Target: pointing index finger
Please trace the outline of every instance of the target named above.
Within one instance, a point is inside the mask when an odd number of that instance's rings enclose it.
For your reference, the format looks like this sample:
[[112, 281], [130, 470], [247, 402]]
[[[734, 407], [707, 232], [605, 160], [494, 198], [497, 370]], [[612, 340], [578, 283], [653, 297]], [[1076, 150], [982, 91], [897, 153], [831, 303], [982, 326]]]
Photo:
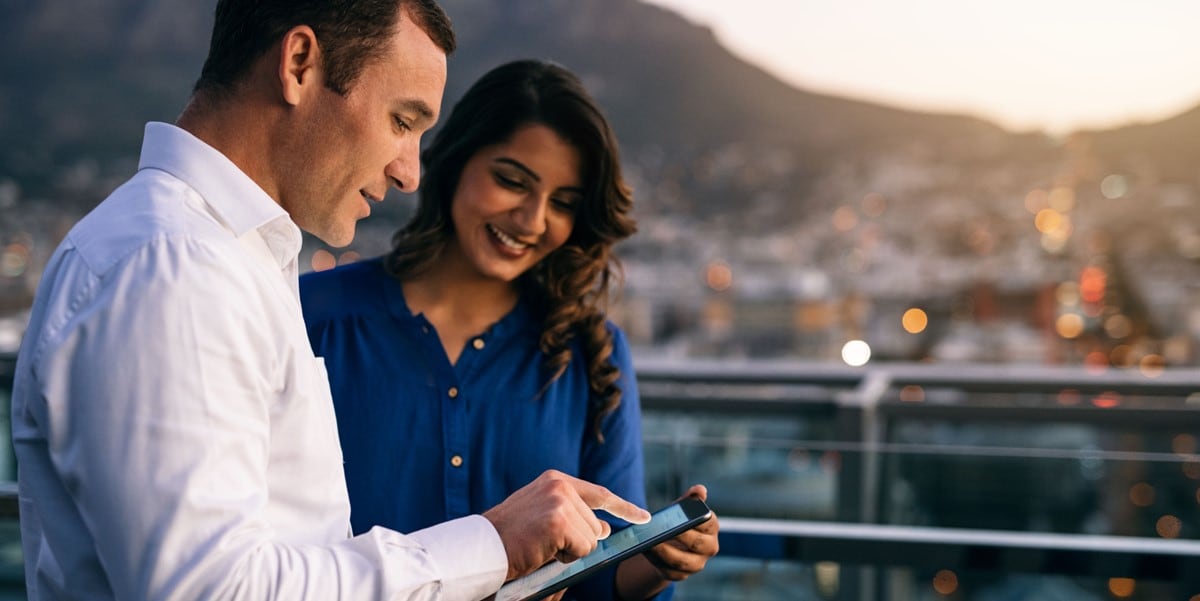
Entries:
[[634, 504], [619, 497], [603, 487], [578, 480], [576, 485], [579, 495], [590, 508], [603, 510], [616, 517], [635, 524], [643, 524], [650, 521], [650, 513]]

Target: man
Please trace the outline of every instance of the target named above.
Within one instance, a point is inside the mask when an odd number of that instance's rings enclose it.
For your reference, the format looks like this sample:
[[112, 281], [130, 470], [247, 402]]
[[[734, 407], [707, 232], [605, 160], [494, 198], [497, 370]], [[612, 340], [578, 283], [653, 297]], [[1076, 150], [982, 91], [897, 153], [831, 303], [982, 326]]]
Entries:
[[531, 571], [553, 557], [569, 560], [589, 552], [608, 529], [590, 510], [599, 507], [627, 520], [643, 522], [649, 515], [603, 489], [553, 472], [544, 475], [483, 516], [470, 516], [406, 536], [379, 528], [348, 539], [349, 507], [323, 363], [310, 353], [295, 292], [301, 228], [336, 246], [350, 242], [357, 221], [393, 186], [409, 192], [417, 186], [419, 138], [436, 121], [454, 38], [446, 17], [432, 0], [220, 0], [209, 55], [191, 101], [176, 124], [148, 124], [138, 173], [70, 231], [44, 272], [19, 358], [13, 398], [13, 434], [19, 466], [22, 535], [29, 599], [479, 599], [495, 591], [504, 580]]

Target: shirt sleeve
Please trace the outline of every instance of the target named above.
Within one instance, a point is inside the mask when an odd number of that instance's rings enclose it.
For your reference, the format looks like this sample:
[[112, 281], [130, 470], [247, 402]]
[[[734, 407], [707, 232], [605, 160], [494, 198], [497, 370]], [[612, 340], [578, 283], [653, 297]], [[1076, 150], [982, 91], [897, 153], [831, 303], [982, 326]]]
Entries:
[[[591, 425], [586, 427], [580, 478], [602, 485], [623, 498], [645, 508], [646, 502], [640, 399], [630, 351], [622, 330], [610, 323], [608, 327], [613, 336], [611, 361], [620, 372], [618, 385], [622, 393], [620, 406], [602, 420], [603, 444], [596, 440]], [[610, 601], [617, 598], [614, 586], [616, 569], [611, 567], [569, 590], [568, 596], [578, 601]], [[673, 597], [673, 584], [653, 598], [657, 601], [667, 601]], [[608, 520], [617, 528], [628, 524], [619, 520]]]
[[[45, 434], [52, 475], [70, 500], [57, 516], [40, 506], [43, 529], [60, 528], [74, 520], [91, 535], [100, 564], [116, 599], [274, 599], [313, 600], [480, 599], [499, 588], [507, 568], [502, 544], [490, 522], [477, 515], [408, 535], [379, 528], [355, 538], [304, 535], [299, 525], [325, 505], [304, 506], [303, 499], [281, 508], [271, 496], [298, 487], [323, 487], [336, 497], [342, 479], [313, 481], [305, 466], [273, 463], [272, 444], [307, 445], [311, 440], [281, 441], [272, 426], [291, 407], [276, 402], [278, 384], [271, 379], [289, 359], [274, 354], [280, 334], [267, 317], [296, 308], [271, 305], [277, 298], [262, 294], [261, 272], [234, 266], [245, 258], [219, 245], [157, 241], [144, 247], [106, 274], [76, 278], [64, 303], [72, 306], [64, 322], [46, 327], [33, 364], [39, 393], [26, 409]], [[311, 528], [336, 530], [340, 525], [315, 515]], [[333, 428], [334, 424], [315, 420], [309, 425]]]

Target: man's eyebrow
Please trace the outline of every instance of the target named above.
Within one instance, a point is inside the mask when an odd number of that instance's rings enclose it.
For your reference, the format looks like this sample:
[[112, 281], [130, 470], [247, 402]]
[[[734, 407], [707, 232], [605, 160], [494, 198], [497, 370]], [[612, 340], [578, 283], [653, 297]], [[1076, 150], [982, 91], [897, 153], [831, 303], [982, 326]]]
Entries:
[[428, 104], [421, 100], [413, 99], [401, 101], [401, 110], [417, 113], [418, 119], [429, 122], [436, 121], [436, 114]]

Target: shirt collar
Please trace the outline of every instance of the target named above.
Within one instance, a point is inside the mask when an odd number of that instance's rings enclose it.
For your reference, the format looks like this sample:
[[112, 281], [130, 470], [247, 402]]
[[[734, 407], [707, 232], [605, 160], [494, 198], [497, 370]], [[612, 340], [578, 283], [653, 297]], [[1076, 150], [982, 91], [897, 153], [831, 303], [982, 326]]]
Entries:
[[254, 229], [258, 232], [281, 267], [293, 262], [300, 252], [302, 237], [299, 229], [284, 209], [248, 176], [222, 153], [185, 130], [167, 123], [151, 122], [146, 125], [139, 168], [161, 170], [181, 180], [196, 191], [214, 214], [239, 239]]

